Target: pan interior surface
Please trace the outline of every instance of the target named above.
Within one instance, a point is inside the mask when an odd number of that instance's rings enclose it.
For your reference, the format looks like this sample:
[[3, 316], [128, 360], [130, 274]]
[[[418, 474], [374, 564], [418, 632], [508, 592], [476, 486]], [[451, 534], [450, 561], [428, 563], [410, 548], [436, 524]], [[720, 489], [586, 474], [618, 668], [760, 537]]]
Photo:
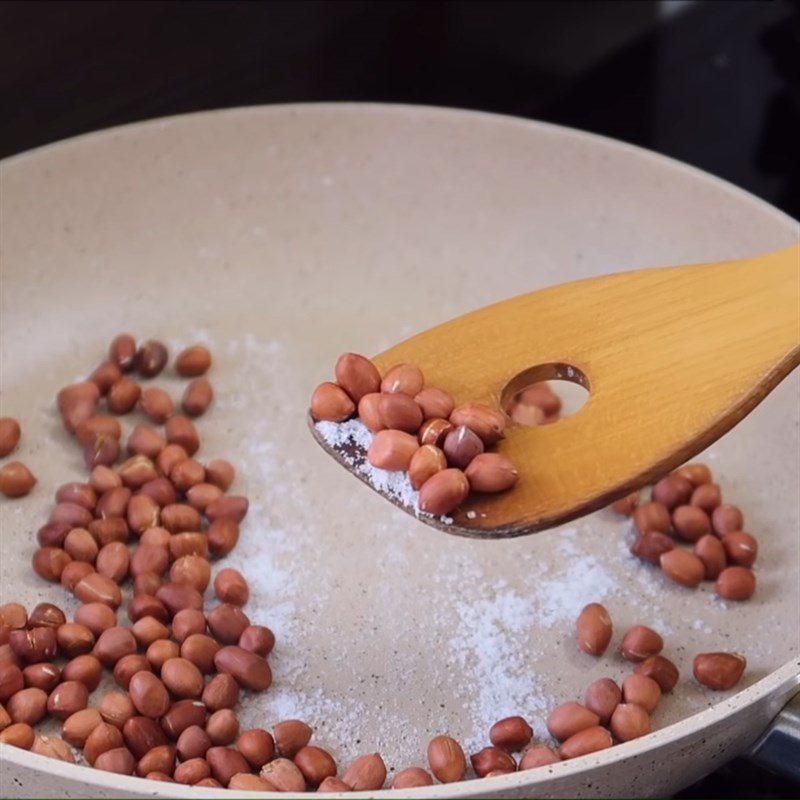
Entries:
[[[344, 764], [359, 754], [379, 751], [392, 771], [425, 763], [426, 742], [440, 732], [455, 736], [470, 753], [488, 744], [488, 728], [500, 717], [522, 713], [542, 738], [549, 708], [576, 699], [595, 677], [623, 678], [631, 668], [614, 649], [624, 629], [639, 622], [659, 630], [684, 679], [653, 716], [660, 729], [730, 697], [702, 689], [690, 677], [695, 653], [734, 649], [749, 659], [741, 690], [767, 676], [800, 651], [799, 376], [790, 376], [751, 416], [703, 455], [729, 501], [744, 509], [745, 529], [759, 538], [758, 591], [750, 603], [721, 602], [708, 584], [693, 592], [629, 555], [629, 523], [607, 510], [540, 535], [496, 542], [466, 540], [437, 533], [389, 504], [322, 454], [305, 427], [308, 397], [344, 350], [373, 353], [446, 319], [513, 295], [597, 274], [649, 266], [730, 259], [790, 245], [797, 239], [797, 224], [746, 194], [686, 167], [610, 141], [554, 127], [487, 115], [419, 108], [344, 105], [257, 108], [173, 118], [83, 137], [6, 161], [2, 177], [2, 410], [22, 421], [23, 440], [16, 454], [40, 479], [28, 499], [0, 504], [0, 602], [54, 602], [71, 612], [76, 604], [60, 586], [45, 585], [29, 568], [37, 529], [47, 518], [56, 486], [85, 475], [78, 450], [59, 426], [53, 400], [57, 388], [88, 373], [118, 331], [165, 340], [173, 353], [192, 342], [206, 342], [214, 353], [215, 406], [199, 423], [203, 459], [226, 456], [239, 468], [234, 489], [252, 502], [237, 549], [219, 565], [238, 567], [250, 581], [249, 616], [276, 631], [272, 688], [243, 700], [242, 728], [300, 717], [317, 729], [313, 740]], [[572, 631], [582, 605], [602, 601], [612, 613], [616, 634], [607, 656], [595, 659], [577, 650]], [[154, 381], [178, 395], [179, 380], [169, 376]]]

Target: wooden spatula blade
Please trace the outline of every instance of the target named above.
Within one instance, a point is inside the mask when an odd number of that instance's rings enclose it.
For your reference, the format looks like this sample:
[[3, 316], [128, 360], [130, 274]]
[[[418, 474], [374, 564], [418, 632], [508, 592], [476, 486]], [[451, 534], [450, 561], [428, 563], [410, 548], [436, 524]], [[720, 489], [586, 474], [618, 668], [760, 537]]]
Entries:
[[[495, 495], [471, 495], [448, 521], [424, 515], [381, 489], [381, 493], [425, 522], [448, 532], [475, 537], [496, 538], [526, 535], [582, 516], [665, 474], [710, 445], [751, 411], [800, 361], [800, 245], [777, 252], [733, 262], [639, 270], [559, 285], [482, 308], [417, 335], [380, 354], [374, 360], [381, 372], [402, 361], [420, 366], [428, 384], [451, 392], [457, 403], [479, 402], [502, 408], [515, 393], [530, 382], [557, 377], [583, 382], [591, 397], [577, 413], [552, 425], [530, 428], [511, 424], [497, 449], [517, 465], [521, 478], [513, 490]], [[353, 451], [347, 456], [333, 448], [312, 422], [312, 430], [319, 443], [341, 463], [370, 484], [369, 475], [353, 466]]]

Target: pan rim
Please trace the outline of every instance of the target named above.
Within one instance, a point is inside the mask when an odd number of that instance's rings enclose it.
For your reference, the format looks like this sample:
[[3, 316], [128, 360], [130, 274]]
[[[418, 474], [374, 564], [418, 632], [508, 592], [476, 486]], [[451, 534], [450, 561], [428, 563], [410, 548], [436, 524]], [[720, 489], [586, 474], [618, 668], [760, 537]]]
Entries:
[[[256, 105], [207, 110], [150, 119], [89, 132], [37, 147], [0, 160], [0, 171], [17, 169], [57, 149], [61, 151], [76, 147], [89, 147], [96, 141], [182, 124], [202, 125], [205, 120], [223, 115], [233, 118], [251, 114], [268, 120], [274, 115], [280, 116], [319, 113], [336, 115], [401, 114], [514, 127], [585, 142], [637, 158], [672, 172], [677, 171], [754, 205], [788, 228], [800, 239], [800, 223], [787, 214], [747, 191], [701, 169], [641, 147], [598, 134], [556, 124], [490, 112], [411, 104], [341, 102]], [[692, 715], [643, 737], [588, 756], [551, 765], [538, 779], [535, 772], [519, 772], [493, 778], [480, 786], [495, 793], [509, 792], [584, 771], [590, 768], [621, 762], [645, 753], [654, 747], [668, 744], [725, 719], [771, 696], [776, 698], [776, 711], [800, 685], [800, 657], [796, 656], [742, 691]], [[105, 773], [90, 767], [59, 762], [10, 746], [0, 745], [0, 758], [12, 764], [42, 772], [58, 773], [64, 766], [71, 779], [115, 793], [123, 792], [161, 794], [153, 781], [142, 785], [143, 778]], [[472, 796], [477, 785], [472, 781], [405, 790], [403, 796], [449, 798]], [[169, 784], [165, 794], [174, 797], [228, 797], [227, 791]], [[355, 792], [340, 796], [357, 799], [375, 796], [376, 792]], [[281, 793], [267, 792], [253, 795], [278, 798]]]

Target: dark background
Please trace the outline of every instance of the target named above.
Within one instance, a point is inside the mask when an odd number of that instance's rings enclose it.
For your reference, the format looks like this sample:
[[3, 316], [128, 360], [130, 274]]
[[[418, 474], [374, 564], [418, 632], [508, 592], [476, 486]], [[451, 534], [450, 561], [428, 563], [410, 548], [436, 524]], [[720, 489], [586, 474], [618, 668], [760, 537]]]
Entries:
[[372, 100], [468, 107], [542, 119], [610, 135], [668, 154], [724, 177], [800, 218], [800, 33], [799, 0], [653, 2], [646, 0], [607, 2], [389, 2], [314, 1], [230, 2], [0, 2], [0, 157], [83, 132], [142, 119], [208, 108], [289, 101]]
[[[0, 2], [0, 157], [92, 130], [154, 117], [211, 108], [276, 102], [362, 100], [445, 105], [508, 113], [586, 129], [642, 145], [708, 170], [762, 197], [798, 219], [800, 207], [800, 0], [721, 0], [665, 3], [646, 0], [529, 2], [360, 2], [297, 0], [293, 2], [153, 2]], [[682, 793], [681, 797], [798, 797], [800, 789], [739, 760]]]

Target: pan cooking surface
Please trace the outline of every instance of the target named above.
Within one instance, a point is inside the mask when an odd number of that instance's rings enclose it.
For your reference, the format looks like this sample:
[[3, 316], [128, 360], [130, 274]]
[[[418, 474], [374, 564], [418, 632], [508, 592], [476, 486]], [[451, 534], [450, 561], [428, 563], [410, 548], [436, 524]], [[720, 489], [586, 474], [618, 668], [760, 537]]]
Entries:
[[[731, 258], [792, 243], [792, 225], [765, 207], [679, 166], [600, 140], [553, 128], [480, 116], [405, 109], [311, 107], [279, 110], [246, 110], [168, 120], [85, 138], [16, 159], [4, 165], [2, 309], [2, 412], [20, 418], [24, 436], [17, 454], [40, 479], [30, 498], [0, 504], [0, 599], [76, 607], [59, 586], [46, 585], [29, 569], [35, 531], [46, 518], [56, 486], [84, 475], [79, 452], [58, 425], [53, 402], [56, 388], [86, 374], [118, 331], [162, 338], [174, 353], [181, 343], [206, 342], [215, 354], [216, 405], [201, 421], [202, 458], [229, 457], [240, 469], [234, 489], [252, 500], [238, 548], [222, 563], [242, 569], [251, 584], [250, 617], [276, 631], [272, 688], [243, 702], [242, 725], [267, 726], [281, 718], [300, 717], [316, 728], [315, 741], [342, 762], [377, 749], [394, 770], [421, 763], [431, 735], [450, 732], [472, 752], [488, 743], [488, 727], [503, 715], [523, 713], [542, 737], [547, 710], [565, 700], [581, 699], [586, 686], [597, 677], [622, 678], [631, 669], [613, 650], [625, 628], [638, 622], [659, 630], [684, 679], [653, 716], [659, 729], [730, 696], [703, 690], [689, 677], [696, 652], [736, 649], [748, 657], [744, 687], [764, 677], [799, 652], [798, 376], [791, 376], [748, 419], [701, 457], [714, 471], [726, 501], [742, 506], [746, 529], [759, 538], [758, 591], [748, 604], [723, 603], [706, 584], [698, 591], [682, 589], [628, 554], [629, 524], [608, 510], [536, 537], [494, 542], [471, 541], [438, 534], [387, 503], [323, 455], [305, 427], [308, 395], [344, 349], [372, 353], [436, 322], [517, 293], [593, 274], [650, 265]], [[605, 602], [614, 620], [616, 635], [606, 656], [598, 660], [579, 652], [572, 637], [575, 616], [590, 601]], [[177, 380], [154, 381], [177, 394]]]

